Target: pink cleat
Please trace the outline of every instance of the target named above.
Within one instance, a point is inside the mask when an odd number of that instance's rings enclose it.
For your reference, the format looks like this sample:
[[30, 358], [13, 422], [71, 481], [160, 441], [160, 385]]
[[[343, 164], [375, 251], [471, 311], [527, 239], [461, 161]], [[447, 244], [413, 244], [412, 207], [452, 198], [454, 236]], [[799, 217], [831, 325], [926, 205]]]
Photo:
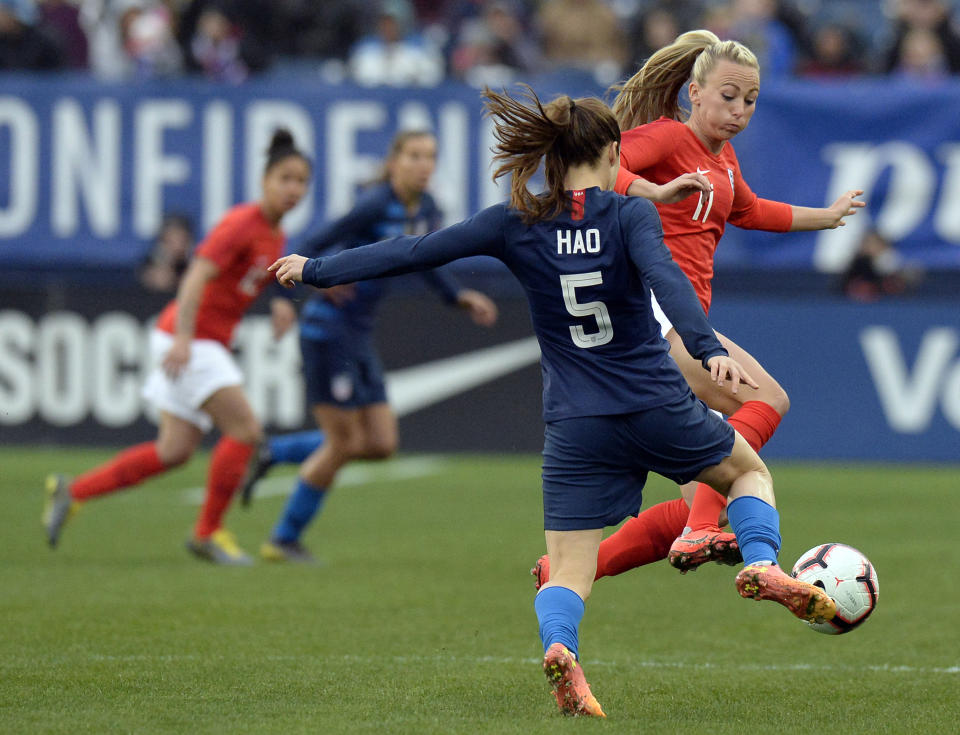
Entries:
[[688, 531], [674, 541], [668, 553], [669, 563], [683, 573], [697, 568], [708, 561], [734, 566], [742, 562], [742, 557], [735, 535], [718, 530], [703, 529], [695, 531]]
[[585, 679], [582, 668], [573, 654], [562, 643], [554, 643], [548, 649], [544, 657], [543, 670], [551, 686], [559, 708], [564, 715], [606, 717], [600, 705], [592, 694], [589, 685]]
[[823, 623], [833, 618], [836, 613], [836, 605], [825, 591], [814, 585], [795, 579], [781, 570], [777, 565], [765, 564], [752, 564], [741, 570], [736, 578], [736, 587], [741, 597], [759, 600], [771, 600], [779, 603], [788, 609], [797, 617], [812, 623]]

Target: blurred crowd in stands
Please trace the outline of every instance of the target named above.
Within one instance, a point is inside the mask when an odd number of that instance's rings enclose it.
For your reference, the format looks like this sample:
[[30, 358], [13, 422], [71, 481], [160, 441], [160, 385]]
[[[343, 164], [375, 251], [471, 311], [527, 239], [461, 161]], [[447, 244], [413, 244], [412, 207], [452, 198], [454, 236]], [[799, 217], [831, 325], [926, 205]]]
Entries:
[[452, 78], [474, 85], [499, 85], [543, 75], [580, 73], [606, 86], [636, 68], [651, 52], [673, 40], [680, 32], [701, 27], [748, 44], [760, 57], [764, 77], [838, 78], [859, 75], [892, 75], [925, 82], [960, 73], [960, 13], [955, 0], [0, 0], [0, 70], [77, 70], [104, 79], [147, 79], [193, 74], [221, 83], [237, 84], [254, 75], [289, 72], [314, 74], [326, 81], [352, 80], [362, 85], [431, 86]]

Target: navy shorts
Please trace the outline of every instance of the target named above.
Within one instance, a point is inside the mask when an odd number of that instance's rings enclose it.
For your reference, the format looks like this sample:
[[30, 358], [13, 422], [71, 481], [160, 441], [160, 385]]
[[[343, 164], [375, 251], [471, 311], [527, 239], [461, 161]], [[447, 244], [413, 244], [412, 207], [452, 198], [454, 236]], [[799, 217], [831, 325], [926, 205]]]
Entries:
[[318, 340], [301, 337], [300, 342], [308, 405], [329, 404], [342, 408], [357, 408], [387, 401], [383, 371], [379, 357], [369, 339], [332, 339]]
[[681, 484], [691, 481], [703, 470], [719, 463], [732, 452], [735, 436], [734, 429], [689, 392], [685, 397], [671, 404], [623, 415], [577, 417], [546, 423], [542, 473], [543, 485], [544, 529], [558, 531], [594, 529], [616, 525], [625, 518], [638, 513], [642, 502], [642, 492], [648, 472], [652, 471]]

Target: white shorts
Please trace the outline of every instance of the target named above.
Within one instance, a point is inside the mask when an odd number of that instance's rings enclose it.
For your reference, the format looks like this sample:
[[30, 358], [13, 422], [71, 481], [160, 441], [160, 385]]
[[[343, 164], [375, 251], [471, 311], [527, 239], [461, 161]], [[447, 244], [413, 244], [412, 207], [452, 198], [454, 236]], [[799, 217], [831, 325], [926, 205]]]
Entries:
[[672, 328], [672, 324], [659, 305], [654, 293], [651, 290], [651, 304], [653, 313], [656, 320], [660, 325], [661, 329], [661, 336], [665, 337]]
[[162, 361], [174, 342], [173, 335], [155, 328], [150, 335], [150, 348], [151, 370], [142, 389], [142, 396], [158, 411], [165, 411], [189, 422], [206, 432], [213, 427], [212, 417], [199, 408], [215, 393], [222, 388], [243, 384], [242, 374], [231, 353], [225, 346], [215, 340], [199, 339], [192, 340], [190, 360], [183, 372], [175, 379], [170, 379], [162, 369]]

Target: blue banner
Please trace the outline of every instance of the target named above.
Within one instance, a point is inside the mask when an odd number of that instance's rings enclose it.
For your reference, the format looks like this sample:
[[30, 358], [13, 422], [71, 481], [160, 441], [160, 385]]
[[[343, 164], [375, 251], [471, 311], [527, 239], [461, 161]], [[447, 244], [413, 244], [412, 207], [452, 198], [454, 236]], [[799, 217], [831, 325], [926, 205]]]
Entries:
[[864, 305], [837, 300], [814, 303], [717, 298], [710, 312], [715, 328], [751, 353], [788, 393], [792, 406], [772, 439], [760, 454], [767, 458], [960, 462], [960, 315], [953, 305], [905, 301]]
[[[286, 125], [317, 162], [311, 194], [285, 223], [293, 241], [314, 223], [344, 213], [361, 185], [375, 177], [391, 136], [400, 127], [429, 127], [437, 132], [440, 147], [435, 192], [449, 222], [456, 221], [504, 197], [506, 191], [490, 182], [491, 126], [482, 118], [479, 92], [453, 83], [433, 89], [367, 89], [350, 85], [329, 86], [310, 79], [263, 79], [237, 88], [189, 80], [133, 85], [102, 84], [83, 77], [0, 76], [0, 262], [3, 266], [76, 268], [131, 265], [139, 260], [167, 212], [190, 214], [204, 233], [231, 204], [258, 196], [264, 149], [275, 126]], [[930, 268], [960, 268], [960, 82], [923, 86], [882, 80], [838, 83], [782, 82], [764, 84], [752, 124], [734, 141], [746, 179], [759, 195], [800, 205], [824, 206], [848, 188], [865, 188], [870, 206], [838, 230], [782, 235], [742, 231], [730, 227], [716, 254], [719, 265], [811, 269], [833, 272], [843, 269], [867, 227], [878, 227], [908, 259]], [[603, 94], [603, 90], [583, 88], [583, 83], [553, 81], [538, 91]]]
[[886, 80], [829, 83], [796, 81], [762, 86], [757, 109], [748, 129], [734, 140], [743, 173], [754, 191], [760, 196], [805, 206], [827, 206], [848, 189], [865, 189], [868, 208], [847, 220], [846, 226], [816, 233], [775, 234], [739, 231], [731, 227], [717, 251], [718, 262], [766, 267], [810, 267], [826, 272], [839, 272], [850, 259], [868, 228], [875, 228], [895, 245], [905, 259], [931, 269], [960, 268], [960, 82], [920, 84]]

